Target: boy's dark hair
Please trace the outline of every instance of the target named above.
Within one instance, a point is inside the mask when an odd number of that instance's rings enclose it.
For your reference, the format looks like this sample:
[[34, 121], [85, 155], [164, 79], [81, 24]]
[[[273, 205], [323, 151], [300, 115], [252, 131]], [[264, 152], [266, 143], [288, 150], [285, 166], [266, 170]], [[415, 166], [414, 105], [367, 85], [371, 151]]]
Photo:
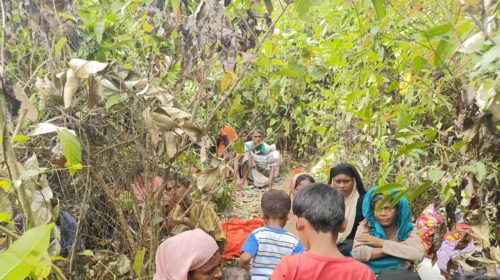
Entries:
[[269, 190], [263, 194], [261, 202], [261, 207], [263, 214], [265, 218], [273, 218], [277, 219], [286, 220], [291, 208], [291, 202], [290, 198], [284, 191], [278, 190]]
[[338, 227], [344, 222], [345, 208], [342, 194], [337, 190], [324, 183], [313, 183], [301, 189], [296, 195], [293, 204], [293, 213], [299, 217], [302, 217], [306, 219], [317, 232], [329, 232], [334, 233], [338, 231]]
[[251, 278], [250, 274], [246, 269], [239, 267], [227, 267], [223, 272], [222, 280], [251, 280]]

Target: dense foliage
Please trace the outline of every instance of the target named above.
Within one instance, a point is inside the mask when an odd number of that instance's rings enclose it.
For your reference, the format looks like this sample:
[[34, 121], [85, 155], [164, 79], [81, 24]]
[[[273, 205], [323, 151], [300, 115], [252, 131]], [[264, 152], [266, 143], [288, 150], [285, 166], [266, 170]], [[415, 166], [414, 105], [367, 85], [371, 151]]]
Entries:
[[[25, 252], [28, 257], [21, 261], [23, 274], [44, 278], [51, 270], [59, 276], [83, 273], [100, 277], [131, 272], [135, 277], [152, 274], [155, 249], [164, 233], [162, 212], [152, 203], [145, 205], [146, 214], [142, 217], [137, 202], [131, 197], [132, 169], [137, 160], [144, 162], [146, 177], [151, 178], [156, 174], [174, 180], [179, 175], [191, 176], [191, 166], [202, 170], [191, 185], [193, 198], [210, 199], [217, 193], [225, 165], [216, 161], [206, 165], [208, 143], [222, 123], [230, 123], [240, 130], [258, 126], [266, 127], [271, 139], [293, 159], [325, 176], [328, 166], [340, 161], [352, 162], [359, 167], [367, 184], [379, 185], [381, 189], [397, 188], [412, 201], [416, 212], [433, 200], [445, 204], [450, 214], [459, 208], [473, 227], [482, 255], [476, 257], [479, 269], [491, 270], [491, 265], [500, 262], [498, 208], [500, 98], [498, 94], [499, 76], [500, 36], [498, 32], [498, 1], [397, 0], [389, 1], [316, 0], [278, 1], [151, 0], [1, 1], [2, 5], [2, 90], [6, 106], [2, 106], [2, 167], [0, 187], [0, 222], [11, 221], [14, 212], [23, 214], [26, 233], [19, 238], [11, 223], [3, 223], [0, 231], [10, 236], [1, 246], [5, 247], [18, 238], [7, 252]], [[47, 243], [46, 234], [52, 229], [52, 237], [57, 236], [57, 227], [46, 226], [57, 219], [59, 208], [69, 210], [80, 222], [80, 234], [93, 250], [77, 254], [73, 249], [63, 261], [56, 242]], [[32, 244], [26, 243], [23, 237], [34, 232], [41, 240]], [[64, 267], [64, 274], [48, 262], [49, 255]], [[15, 272], [0, 271], [0, 276]]]

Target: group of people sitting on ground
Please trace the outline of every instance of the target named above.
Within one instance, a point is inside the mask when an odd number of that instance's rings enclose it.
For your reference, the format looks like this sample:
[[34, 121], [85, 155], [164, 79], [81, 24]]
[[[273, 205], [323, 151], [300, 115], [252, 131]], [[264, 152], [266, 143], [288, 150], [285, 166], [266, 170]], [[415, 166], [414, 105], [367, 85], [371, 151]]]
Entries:
[[[241, 250], [241, 255], [237, 267], [230, 267], [223, 271], [220, 267], [220, 252], [214, 238], [200, 229], [186, 231], [168, 239], [161, 244], [156, 253], [156, 269], [155, 280], [200, 279], [308, 279], [403, 279], [408, 280], [420, 278], [414, 266], [425, 258], [426, 237], [422, 242], [422, 224], [436, 216], [419, 217], [419, 227], [413, 226], [410, 205], [404, 196], [393, 207], [391, 204], [398, 194], [395, 190], [381, 193], [374, 187], [366, 191], [360, 176], [355, 167], [349, 164], [340, 164], [331, 169], [329, 184], [317, 183], [311, 175], [299, 172], [294, 176], [290, 196], [281, 190], [270, 190], [264, 193], [261, 200], [261, 210], [265, 225], [250, 233]], [[476, 279], [499, 279], [482, 276]], [[424, 228], [427, 234], [431, 232], [428, 226]]]
[[[247, 141], [249, 136], [245, 130], [238, 136], [234, 128], [227, 124], [222, 126], [218, 132], [216, 145], [212, 148], [212, 153], [217, 155], [218, 158], [229, 161], [233, 161], [232, 168], [234, 169], [229, 173], [236, 178], [237, 183], [240, 187], [250, 184], [258, 188], [271, 187], [275, 179], [279, 174], [279, 166], [282, 160], [279, 152], [274, 144], [270, 145], [265, 142], [266, 136], [266, 131], [261, 128], [254, 128], [250, 135], [250, 141]], [[240, 156], [236, 155], [231, 145], [239, 139], [244, 142], [244, 155]]]

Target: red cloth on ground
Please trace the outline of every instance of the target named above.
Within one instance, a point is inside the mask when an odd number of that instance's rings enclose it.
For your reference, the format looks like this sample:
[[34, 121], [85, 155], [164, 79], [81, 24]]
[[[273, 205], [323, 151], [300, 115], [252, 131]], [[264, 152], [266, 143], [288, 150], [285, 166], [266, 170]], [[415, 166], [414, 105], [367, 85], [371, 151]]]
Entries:
[[229, 220], [222, 225], [222, 229], [227, 239], [226, 244], [222, 253], [221, 258], [225, 260], [233, 258], [238, 258], [241, 254], [241, 250], [249, 234], [254, 230], [264, 225], [264, 220], [259, 218], [255, 219], [245, 220], [234, 218]]
[[376, 279], [375, 275], [368, 266], [349, 257], [337, 257], [339, 258], [320, 256], [306, 252], [306, 253], [288, 256], [283, 257], [279, 264], [277, 266], [270, 280], [301, 280], [324, 279], [362, 280], [374, 280]]

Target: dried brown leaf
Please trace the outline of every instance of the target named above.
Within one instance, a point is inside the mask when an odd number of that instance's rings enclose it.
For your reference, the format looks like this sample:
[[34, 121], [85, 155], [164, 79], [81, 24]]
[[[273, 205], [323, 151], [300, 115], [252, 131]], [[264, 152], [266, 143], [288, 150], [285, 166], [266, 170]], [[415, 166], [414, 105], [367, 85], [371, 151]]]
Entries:
[[26, 95], [22, 86], [18, 83], [16, 83], [13, 88], [14, 93], [17, 100], [21, 102], [20, 110], [22, 113], [25, 109], [26, 111], [26, 119], [27, 119], [34, 122], [36, 121], [38, 117], [38, 113], [36, 107], [32, 104], [31, 103]]
[[68, 69], [66, 73], [66, 83], [64, 86], [63, 96], [64, 98], [64, 108], [67, 109], [71, 106], [72, 99], [77, 90], [78, 86], [78, 77], [74, 71], [75, 70], [69, 69]]
[[169, 116], [176, 120], [179, 119], [183, 119], [190, 118], [191, 116], [191, 114], [177, 108], [171, 107], [163, 107], [161, 108], [166, 111]]
[[88, 61], [80, 59], [72, 59], [69, 63], [70, 68], [75, 71], [76, 75], [80, 78], [87, 78], [90, 76], [88, 75], [96, 74], [106, 68], [108, 64], [107, 63], [103, 63], [96, 61]]
[[161, 110], [157, 110], [153, 112], [151, 112], [151, 114], [152, 120], [155, 126], [161, 130], [172, 130], [178, 127], [177, 123], [172, 118], [168, 116]]
[[164, 133], [164, 138], [166, 147], [167, 155], [169, 159], [173, 158], [176, 155], [177, 151], [177, 137], [174, 132], [170, 131]]
[[199, 143], [203, 134], [203, 130], [193, 123], [188, 121], [186, 121], [181, 124], [181, 128], [189, 137], [193, 142]]
[[102, 90], [100, 79], [100, 78], [93, 75], [90, 75], [88, 79], [88, 95], [87, 104], [89, 108], [93, 109], [98, 102], [99, 102]]

